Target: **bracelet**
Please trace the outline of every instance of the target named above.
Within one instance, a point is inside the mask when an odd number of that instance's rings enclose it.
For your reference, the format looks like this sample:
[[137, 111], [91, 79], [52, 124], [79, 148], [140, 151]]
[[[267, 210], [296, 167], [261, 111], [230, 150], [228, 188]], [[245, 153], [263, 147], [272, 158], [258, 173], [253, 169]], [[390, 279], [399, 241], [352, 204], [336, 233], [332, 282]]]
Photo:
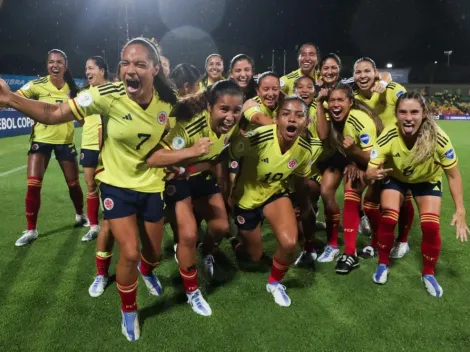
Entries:
[[379, 83], [380, 84], [385, 88], [388, 86], [388, 82], [384, 81], [385, 80], [380, 80]]

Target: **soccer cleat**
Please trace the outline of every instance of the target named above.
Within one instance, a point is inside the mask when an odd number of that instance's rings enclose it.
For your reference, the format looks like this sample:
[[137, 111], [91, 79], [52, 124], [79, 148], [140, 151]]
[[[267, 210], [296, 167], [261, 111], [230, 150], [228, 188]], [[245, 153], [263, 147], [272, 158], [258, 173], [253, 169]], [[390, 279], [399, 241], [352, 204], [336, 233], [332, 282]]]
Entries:
[[396, 259], [397, 259], [401, 258], [407, 254], [410, 250], [409, 244], [406, 242], [396, 242], [390, 253], [390, 257]]
[[370, 245], [365, 247], [364, 247], [360, 253], [359, 254], [360, 257], [366, 259], [374, 258], [377, 254], [376, 250], [371, 246]]
[[[157, 296], [161, 296], [162, 292], [162, 286], [157, 276], [153, 273], [147, 276], [141, 273], [141, 275], [144, 280], [145, 284], [147, 287], [150, 295]], [[137, 267], [140, 273], [140, 262], [139, 262]]]
[[24, 246], [30, 243], [38, 238], [38, 233], [37, 229], [33, 229], [35, 230], [28, 230], [24, 231], [22, 236], [15, 242], [15, 246], [19, 247]]
[[370, 223], [368, 217], [365, 215], [363, 215], [360, 220], [359, 226], [358, 228], [358, 232], [362, 233], [364, 235], [368, 236], [372, 234]]
[[178, 243], [174, 244], [174, 253], [175, 251], [174, 257], [177, 264], [179, 264], [179, 262], [177, 256], [177, 250], [178, 244], [176, 244]]
[[379, 264], [377, 268], [375, 273], [373, 275], [373, 281], [378, 284], [384, 284], [387, 282], [389, 270], [388, 266], [384, 264]]
[[422, 275], [422, 280], [428, 292], [431, 296], [437, 297], [441, 297], [443, 294], [443, 290], [435, 278], [434, 275]]
[[90, 224], [88, 219], [84, 214], [78, 215], [80, 214], [76, 214], [75, 219], [75, 227], [90, 227]]
[[329, 245], [327, 245], [324, 249], [323, 253], [318, 257], [317, 261], [320, 262], [332, 262], [339, 253], [339, 249], [336, 247]]
[[99, 225], [93, 225], [95, 226], [91, 226], [89, 231], [82, 237], [81, 241], [84, 242], [92, 241], [92, 240], [96, 239], [100, 230], [100, 229]]
[[266, 286], [267, 291], [271, 293], [273, 295], [275, 302], [279, 305], [283, 307], [289, 307], [291, 304], [291, 300], [287, 294], [286, 291], [286, 287], [278, 282], [273, 282], [275, 283], [268, 283]]
[[338, 260], [335, 269], [336, 273], [342, 275], [346, 275], [348, 274], [353, 270], [359, 267], [359, 261], [357, 257], [358, 256], [355, 256], [343, 254]]
[[295, 262], [294, 265], [297, 266], [302, 264], [306, 265], [311, 264], [313, 264], [314, 261], [317, 260], [318, 255], [317, 255], [316, 251], [310, 252], [303, 250], [298, 257]]
[[326, 228], [326, 223], [324, 222], [316, 221], [316, 222], [315, 226], [316, 230], [325, 230]]
[[106, 277], [102, 275], [97, 275], [89, 288], [89, 295], [92, 297], [98, 297], [103, 294], [108, 282], [108, 277]]
[[122, 315], [122, 319], [121, 328], [122, 334], [126, 337], [128, 341], [137, 341], [140, 337], [140, 328], [139, 323], [138, 316], [136, 311], [132, 312], [127, 312], [121, 311]]
[[201, 291], [198, 288], [196, 291], [189, 293], [186, 294], [188, 299], [188, 304], [190, 304], [193, 311], [200, 315], [204, 316], [208, 316], [212, 315], [212, 311], [209, 305], [202, 295]]
[[212, 278], [214, 273], [214, 263], [215, 265], [214, 257], [210, 254], [203, 258], [203, 262], [206, 270], [206, 272], [210, 278]]

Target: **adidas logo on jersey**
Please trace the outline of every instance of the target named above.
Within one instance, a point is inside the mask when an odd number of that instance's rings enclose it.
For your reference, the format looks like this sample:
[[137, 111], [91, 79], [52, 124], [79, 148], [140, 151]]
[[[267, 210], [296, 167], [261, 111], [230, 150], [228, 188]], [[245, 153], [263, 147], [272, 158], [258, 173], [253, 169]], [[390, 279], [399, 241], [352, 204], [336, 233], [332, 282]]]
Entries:
[[265, 158], [261, 160], [264, 161], [262, 162], [269, 163], [269, 158]]
[[127, 120], [132, 120], [132, 118], [130, 114], [128, 114], [123, 117], [121, 118]]
[[401, 153], [397, 153], [392, 156], [394, 157], [401, 157], [400, 154]]

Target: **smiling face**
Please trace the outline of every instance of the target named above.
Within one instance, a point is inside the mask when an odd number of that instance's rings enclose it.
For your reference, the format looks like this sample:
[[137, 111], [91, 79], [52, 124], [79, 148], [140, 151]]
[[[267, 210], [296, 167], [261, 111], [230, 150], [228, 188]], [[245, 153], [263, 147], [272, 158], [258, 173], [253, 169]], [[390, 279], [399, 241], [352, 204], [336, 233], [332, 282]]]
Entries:
[[257, 89], [257, 93], [264, 105], [265, 105], [272, 110], [276, 107], [278, 100], [280, 92], [280, 81], [277, 77], [271, 76], [267, 76], [262, 78]]
[[97, 86], [105, 83], [106, 79], [105, 81], [104, 75], [105, 73], [104, 69], [100, 69], [96, 64], [94, 60], [91, 59], [86, 61], [86, 69], [85, 73], [89, 84], [91, 85], [89, 86]]
[[130, 44], [123, 50], [120, 66], [120, 76], [125, 85], [128, 96], [135, 101], [139, 101], [151, 94], [153, 87], [153, 79], [158, 73], [160, 68], [157, 62], [153, 62], [150, 53], [151, 49], [142, 44]]
[[295, 94], [296, 94], [302, 98], [307, 105], [311, 104], [314, 98], [315, 92], [315, 88], [312, 80], [308, 77], [302, 77], [304, 78], [299, 78], [296, 84], [295, 90]]
[[52, 78], [59, 79], [63, 79], [67, 66], [66, 60], [63, 55], [57, 52], [53, 52], [48, 55], [47, 68], [48, 73]]
[[223, 66], [223, 61], [221, 57], [219, 56], [211, 56], [208, 60], [206, 67], [206, 71], [210, 80], [213, 82], [215, 82], [221, 79], [222, 79], [222, 75], [224, 67]]
[[276, 121], [278, 128], [279, 133], [282, 139], [287, 143], [291, 143], [297, 139], [303, 132], [307, 124], [307, 118], [306, 114], [305, 107], [300, 101], [296, 100], [292, 100], [284, 103], [280, 109], [277, 116]]
[[359, 89], [365, 91], [369, 91], [373, 87], [375, 83], [375, 79], [378, 74], [372, 63], [368, 61], [361, 61], [355, 65], [354, 72], [354, 80]]
[[331, 117], [334, 121], [339, 122], [344, 121], [348, 115], [353, 103], [346, 93], [343, 89], [335, 89], [330, 92], [328, 99], [328, 108]]
[[397, 114], [398, 125], [400, 130], [404, 137], [414, 137], [418, 132], [420, 128], [424, 118], [424, 112], [422, 107], [419, 101], [415, 99], [404, 99], [398, 104], [396, 116]]
[[304, 45], [302, 48], [300, 53], [298, 59], [299, 68], [304, 72], [311, 72], [315, 67], [318, 61], [317, 49], [312, 45]]
[[248, 60], [244, 59], [238, 61], [234, 64], [231, 72], [231, 76], [232, 78], [237, 84], [241, 89], [248, 87], [249, 82], [250, 80], [253, 76], [253, 69], [251, 64]]
[[338, 64], [334, 59], [330, 58], [325, 60], [321, 68], [321, 75], [324, 83], [329, 86], [333, 85], [337, 82], [339, 81], [340, 66]]
[[241, 117], [242, 112], [243, 100], [243, 96], [240, 94], [226, 94], [220, 96], [217, 100], [213, 107], [208, 106], [208, 110], [211, 116], [211, 127], [214, 132], [218, 135], [225, 134], [229, 132], [239, 121]]

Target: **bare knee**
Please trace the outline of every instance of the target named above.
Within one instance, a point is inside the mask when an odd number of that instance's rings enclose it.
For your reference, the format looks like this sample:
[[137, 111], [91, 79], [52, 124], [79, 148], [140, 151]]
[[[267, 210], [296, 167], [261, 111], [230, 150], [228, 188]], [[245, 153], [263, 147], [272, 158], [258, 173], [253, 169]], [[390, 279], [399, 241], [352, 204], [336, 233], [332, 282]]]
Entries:
[[183, 228], [182, 229], [178, 229], [178, 245], [181, 246], [190, 248], [194, 248], [196, 247], [197, 239], [197, 229]]
[[87, 192], [90, 194], [95, 193], [97, 190], [97, 186], [95, 182], [94, 181], [92, 182], [90, 181], [86, 181], [87, 188]]
[[293, 253], [296, 251], [297, 242], [298, 238], [297, 233], [290, 232], [286, 232], [280, 236], [281, 240], [279, 240], [279, 246], [282, 251], [286, 254]]
[[140, 259], [140, 251], [138, 247], [139, 246], [133, 246], [129, 245], [129, 246], [124, 245], [126, 246], [121, 246], [120, 251], [120, 260], [124, 265], [129, 266], [136, 266], [138, 262]]

